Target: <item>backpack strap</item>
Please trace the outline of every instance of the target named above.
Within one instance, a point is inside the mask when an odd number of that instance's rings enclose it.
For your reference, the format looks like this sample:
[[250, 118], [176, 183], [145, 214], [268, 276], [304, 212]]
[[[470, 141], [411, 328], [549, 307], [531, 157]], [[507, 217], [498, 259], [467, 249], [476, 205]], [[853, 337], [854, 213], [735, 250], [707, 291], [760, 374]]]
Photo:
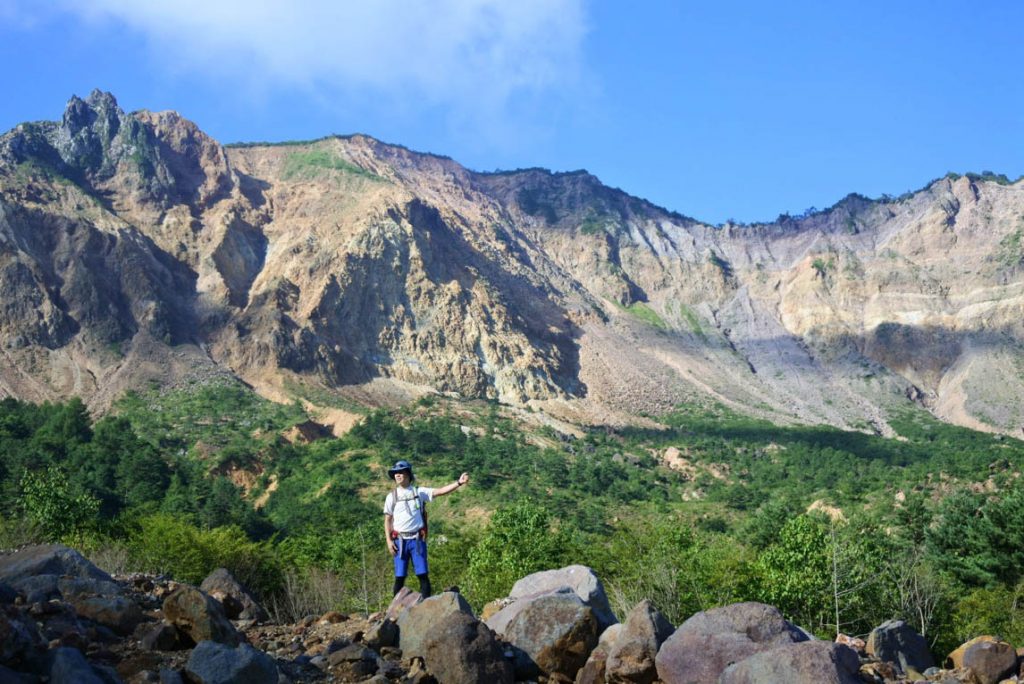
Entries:
[[[428, 527], [428, 521], [426, 501], [420, 502], [423, 522], [423, 526], [419, 532], [421, 539], [426, 540]], [[419, 498], [418, 487], [414, 489], [417, 499]]]
[[[419, 501], [419, 496], [418, 487], [414, 486], [413, 488], [415, 500], [420, 508], [423, 521], [423, 526], [419, 533], [420, 538], [425, 540], [427, 536], [427, 526], [428, 520], [426, 502]], [[393, 499], [393, 504], [396, 508], [399, 502], [398, 493], [398, 487], [396, 486], [392, 493]], [[391, 537], [396, 538], [399, 536], [393, 529]]]

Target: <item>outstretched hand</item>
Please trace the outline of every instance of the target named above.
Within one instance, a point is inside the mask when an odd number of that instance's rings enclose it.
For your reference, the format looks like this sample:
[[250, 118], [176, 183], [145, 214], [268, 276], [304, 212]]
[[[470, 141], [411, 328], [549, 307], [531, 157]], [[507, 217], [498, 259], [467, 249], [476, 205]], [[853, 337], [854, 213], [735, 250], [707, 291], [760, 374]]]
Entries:
[[458, 484], [461, 486], [467, 484], [469, 481], [469, 476], [467, 472], [463, 472], [458, 479]]

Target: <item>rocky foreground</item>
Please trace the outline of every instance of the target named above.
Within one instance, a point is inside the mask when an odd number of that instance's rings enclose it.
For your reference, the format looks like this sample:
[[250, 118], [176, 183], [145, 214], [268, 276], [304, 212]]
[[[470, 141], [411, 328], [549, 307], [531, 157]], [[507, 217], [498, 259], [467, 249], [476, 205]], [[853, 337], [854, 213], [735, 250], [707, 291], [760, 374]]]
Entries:
[[676, 629], [647, 601], [640, 602], [621, 623], [613, 614], [599, 579], [587, 567], [575, 566], [530, 575], [516, 583], [509, 596], [487, 605], [479, 619], [458, 592], [446, 592], [425, 600], [405, 588], [385, 612], [364, 618], [335, 612], [308, 617], [295, 624], [273, 624], [255, 599], [224, 570], [215, 571], [198, 587], [143, 575], [111, 577], [72, 549], [59, 545], [29, 547], [0, 557], [0, 683], [108, 684], [112, 682], [213, 683], [346, 682], [604, 682], [849, 684], [921, 681], [981, 684], [1021, 681], [1022, 657], [1011, 645], [993, 636], [981, 636], [959, 647], [937, 668], [923, 638], [901, 621], [890, 621], [873, 630], [866, 641], [842, 636], [835, 642], [820, 641], [786, 620], [775, 607], [754, 603], [735, 604], [695, 614]]

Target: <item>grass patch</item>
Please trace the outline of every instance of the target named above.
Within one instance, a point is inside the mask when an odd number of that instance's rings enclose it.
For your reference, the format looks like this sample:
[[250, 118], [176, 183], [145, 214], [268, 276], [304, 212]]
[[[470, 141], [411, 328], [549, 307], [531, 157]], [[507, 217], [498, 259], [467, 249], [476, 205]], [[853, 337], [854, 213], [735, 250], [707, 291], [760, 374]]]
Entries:
[[312, 387], [293, 380], [286, 380], [284, 384], [286, 391], [291, 395], [299, 397], [319, 407], [335, 408], [362, 415], [366, 414], [370, 411], [364, 406], [356, 402], [343, 397], [322, 387]]
[[282, 177], [288, 180], [299, 178], [305, 179], [318, 177], [325, 171], [335, 171], [360, 177], [373, 181], [383, 181], [384, 179], [343, 159], [339, 156], [327, 150], [319, 149], [313, 149], [304, 151], [297, 151], [289, 154], [285, 161]]
[[695, 312], [684, 304], [680, 303], [680, 313], [686, 321], [691, 331], [702, 340], [706, 340], [706, 335]]
[[628, 305], [623, 305], [616, 302], [616, 306], [644, 322], [660, 330], [668, 330], [669, 326], [661, 317], [657, 312], [646, 303], [638, 302]]

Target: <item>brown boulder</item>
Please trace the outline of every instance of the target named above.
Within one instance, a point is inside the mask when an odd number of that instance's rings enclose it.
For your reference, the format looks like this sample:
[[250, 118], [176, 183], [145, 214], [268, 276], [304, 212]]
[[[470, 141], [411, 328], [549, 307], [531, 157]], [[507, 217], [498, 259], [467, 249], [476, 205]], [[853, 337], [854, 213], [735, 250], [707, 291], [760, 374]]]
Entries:
[[469, 614], [461, 612], [455, 612], [448, 615], [435, 625], [421, 645], [426, 669], [444, 684], [475, 684], [480, 681], [498, 684], [511, 684], [513, 680], [513, 664], [504, 657], [504, 651], [493, 633], [486, 625]]
[[351, 644], [330, 653], [327, 658], [331, 673], [343, 681], [358, 681], [366, 678], [376, 673], [379, 668], [377, 655], [369, 649], [357, 644]]
[[465, 613], [472, 617], [472, 609], [461, 595], [453, 592], [444, 592], [422, 601], [402, 612], [398, 620], [399, 635], [398, 633], [399, 645], [406, 659], [424, 655], [423, 647], [427, 638], [442, 620], [453, 613]]
[[378, 651], [384, 648], [396, 646], [398, 642], [398, 627], [396, 623], [389, 619], [383, 619], [373, 624], [367, 631], [364, 636], [364, 641], [368, 647]]
[[854, 650], [844, 645], [822, 641], [808, 641], [800, 643], [791, 643], [758, 653], [727, 667], [718, 680], [718, 684], [764, 684], [768, 682], [784, 682], [788, 684], [863, 684], [858, 674], [860, 666], [859, 658]]
[[606, 666], [606, 679], [609, 684], [626, 684], [630, 683], [649, 684], [657, 678], [655, 659], [661, 646], [674, 630], [673, 626], [646, 598], [631, 611], [608, 654]]
[[193, 641], [170, 623], [163, 621], [147, 630], [140, 639], [140, 645], [143, 650], [152, 651], [174, 651], [187, 649], [195, 645]]
[[121, 636], [129, 636], [139, 624], [146, 619], [138, 605], [128, 598], [115, 596], [94, 596], [85, 598], [74, 598], [71, 603], [78, 615], [109, 628]]
[[1012, 645], [993, 636], [981, 636], [967, 642], [949, 654], [946, 660], [946, 668], [970, 669], [977, 684], [994, 684], [1015, 673], [1017, 666], [1017, 654]]
[[577, 673], [574, 684], [604, 684], [606, 680], [606, 667], [609, 652], [614, 645], [624, 625], [620, 623], [611, 626], [601, 633], [598, 643], [591, 653], [583, 667]]
[[807, 641], [807, 635], [784, 619], [778, 609], [761, 603], [745, 602], [730, 605], [695, 614], [683, 623], [663, 644], [656, 657], [656, 666], [659, 677], [667, 684], [715, 684], [726, 667], [762, 651], [789, 644]]
[[505, 640], [512, 645], [515, 656], [515, 672], [517, 679], [528, 679], [543, 675], [551, 679], [573, 680], [598, 642], [598, 622], [591, 609], [573, 593], [559, 593], [540, 597], [530, 600], [508, 625], [504, 635]]
[[237, 647], [244, 640], [243, 636], [237, 631], [224, 614], [221, 604], [204, 592], [191, 586], [184, 585], [175, 590], [164, 600], [163, 607], [164, 618], [170, 623], [186, 634], [197, 644], [206, 640]]

